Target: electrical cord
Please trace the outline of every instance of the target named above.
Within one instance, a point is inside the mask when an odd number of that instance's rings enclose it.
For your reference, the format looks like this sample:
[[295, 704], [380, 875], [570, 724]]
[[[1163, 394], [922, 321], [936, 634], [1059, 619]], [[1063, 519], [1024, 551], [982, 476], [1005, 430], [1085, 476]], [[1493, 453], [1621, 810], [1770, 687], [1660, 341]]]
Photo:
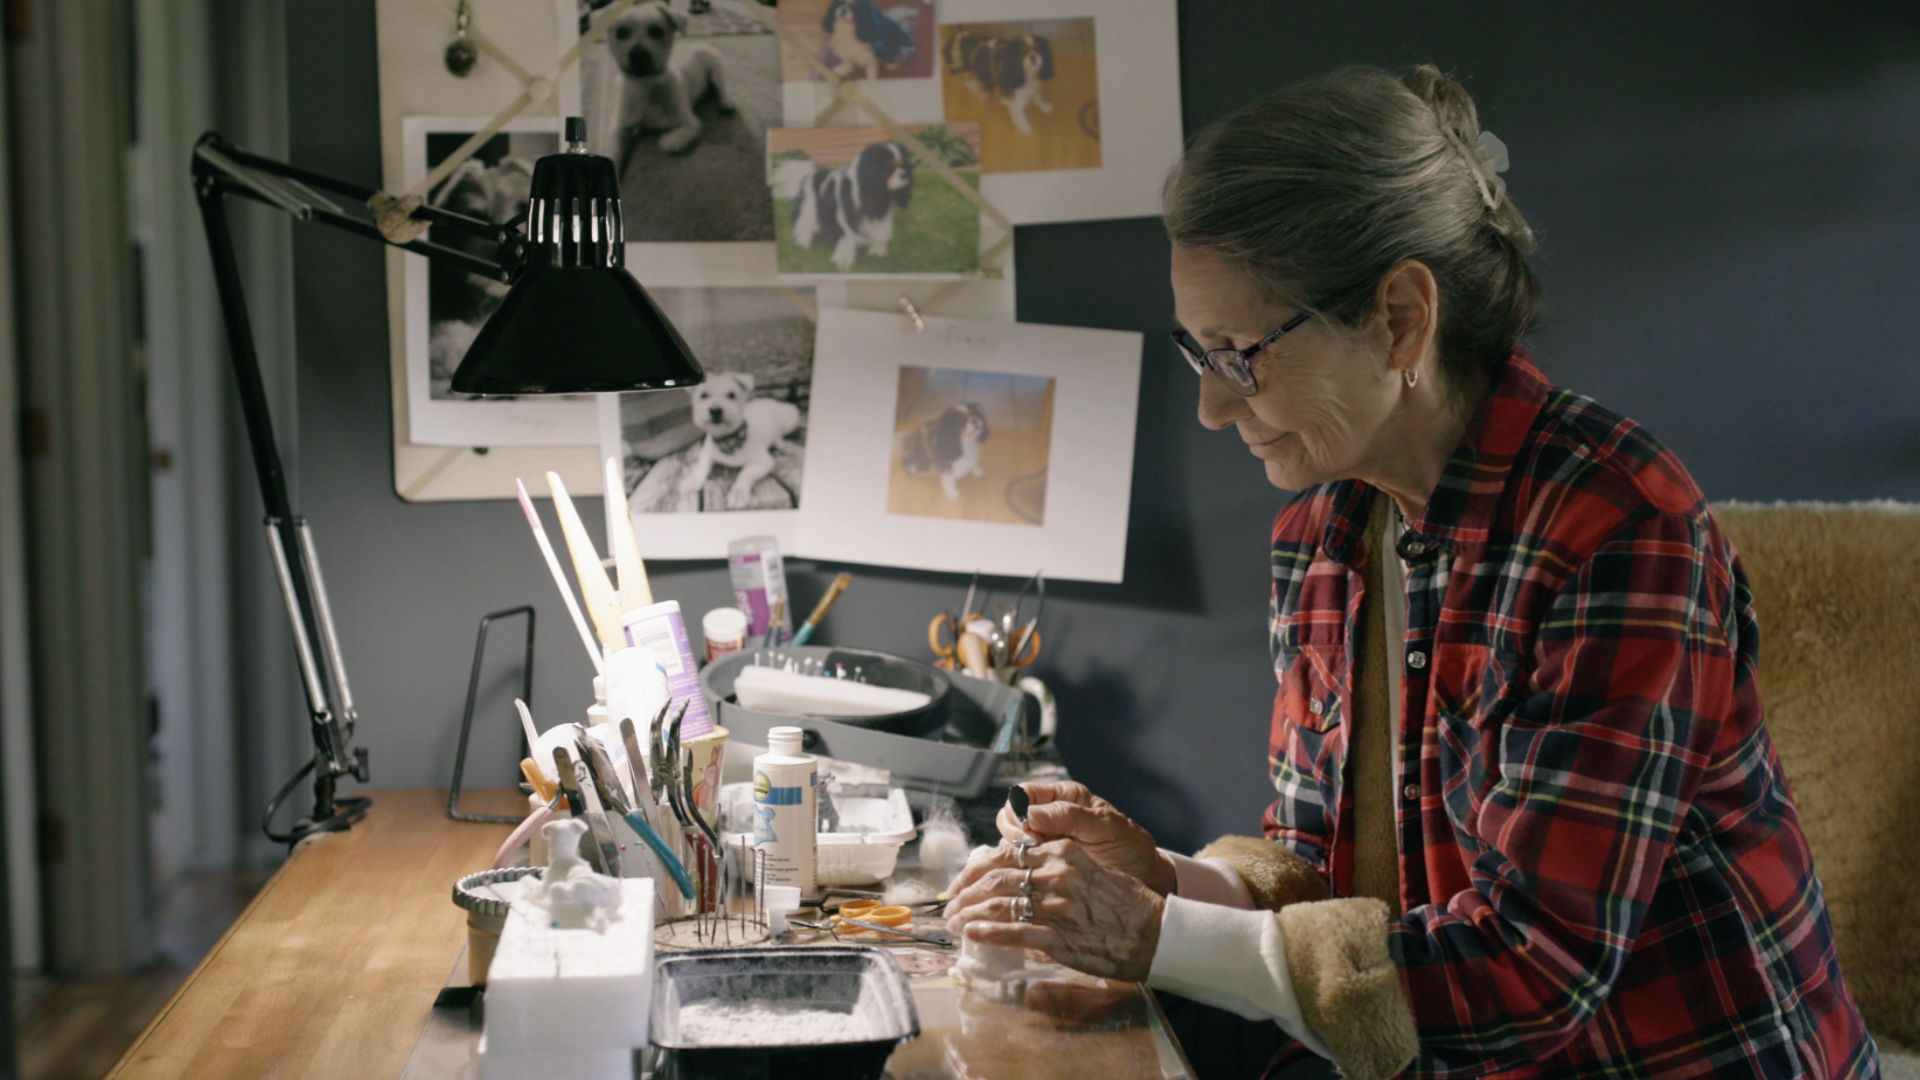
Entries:
[[272, 797], [267, 804], [262, 819], [262, 829], [266, 836], [275, 842], [293, 845], [311, 836], [328, 832], [344, 831], [365, 815], [372, 801], [369, 796], [335, 799], [336, 812], [328, 818], [318, 821], [297, 821], [289, 832], [283, 834], [274, 832], [272, 821], [286, 798], [303, 779], [314, 771], [316, 759], [312, 759], [302, 766]]

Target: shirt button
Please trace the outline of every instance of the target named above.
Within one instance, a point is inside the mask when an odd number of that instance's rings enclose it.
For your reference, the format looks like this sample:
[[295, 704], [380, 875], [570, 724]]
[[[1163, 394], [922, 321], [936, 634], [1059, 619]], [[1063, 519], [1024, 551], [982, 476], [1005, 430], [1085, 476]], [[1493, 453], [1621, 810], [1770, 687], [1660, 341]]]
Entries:
[[1416, 650], [1410, 653], [1407, 658], [1407, 662], [1410, 667], [1416, 670], [1421, 670], [1426, 666], [1427, 658], [1425, 652]]
[[1310, 702], [1309, 709], [1312, 714], [1318, 716], [1323, 714], [1325, 708], [1322, 702], [1318, 699], [1314, 699]]
[[1415, 784], [1409, 783], [1403, 787], [1402, 794], [1407, 801], [1417, 801], [1419, 794], [1419, 787]]

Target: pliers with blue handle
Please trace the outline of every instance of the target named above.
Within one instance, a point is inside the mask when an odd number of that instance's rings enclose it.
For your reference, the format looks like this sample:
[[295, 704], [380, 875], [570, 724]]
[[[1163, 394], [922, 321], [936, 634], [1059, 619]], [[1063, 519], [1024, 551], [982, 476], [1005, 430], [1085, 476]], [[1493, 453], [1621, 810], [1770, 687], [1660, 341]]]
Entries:
[[[642, 812], [628, 802], [610, 758], [601, 746], [583, 731], [580, 740], [588, 767], [602, 801], [622, 817], [633, 831], [647, 844], [673, 879], [683, 898], [692, 899], [695, 894], [693, 882], [681, 859], [651, 826]], [[630, 725], [631, 721], [623, 718], [622, 725]], [[636, 792], [643, 790], [636, 785]]]

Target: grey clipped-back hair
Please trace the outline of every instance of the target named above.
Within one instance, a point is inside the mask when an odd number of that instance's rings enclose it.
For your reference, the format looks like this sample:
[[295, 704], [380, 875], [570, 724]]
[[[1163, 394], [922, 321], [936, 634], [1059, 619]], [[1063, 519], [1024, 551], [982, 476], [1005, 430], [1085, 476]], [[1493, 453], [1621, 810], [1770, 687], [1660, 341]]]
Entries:
[[1534, 234], [1505, 191], [1503, 150], [1490, 140], [1483, 146], [1475, 103], [1461, 86], [1432, 65], [1421, 64], [1398, 76], [1373, 68], [1345, 68], [1289, 87], [1249, 104], [1198, 134], [1168, 180], [1164, 194], [1166, 226], [1173, 243], [1216, 252], [1245, 265], [1277, 297], [1347, 328], [1359, 327], [1375, 310], [1375, 289], [1389, 268], [1406, 259], [1419, 260], [1434, 273], [1441, 296], [1440, 357], [1455, 387], [1484, 386], [1535, 320], [1539, 288], [1526, 254], [1534, 247]]

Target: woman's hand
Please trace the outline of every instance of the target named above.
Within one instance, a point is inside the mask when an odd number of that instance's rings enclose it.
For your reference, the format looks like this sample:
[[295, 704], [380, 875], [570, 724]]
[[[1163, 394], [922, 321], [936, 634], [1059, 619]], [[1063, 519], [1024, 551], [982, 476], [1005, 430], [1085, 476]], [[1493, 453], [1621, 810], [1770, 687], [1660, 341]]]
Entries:
[[[1062, 964], [1088, 974], [1144, 982], [1156, 951], [1164, 899], [1136, 878], [1103, 865], [1074, 839], [1050, 841], [1025, 853], [1027, 869], [1019, 869], [1015, 852], [1003, 848], [969, 867], [946, 910], [950, 932], [982, 943], [1036, 949]], [[1033, 922], [1023, 922], [1022, 881], [1029, 883]]]
[[1172, 892], [1177, 882], [1173, 864], [1161, 854], [1151, 834], [1108, 802], [1092, 793], [1086, 786], [1075, 782], [1046, 783], [1038, 782], [1024, 784], [1030, 804], [1026, 825], [1022, 825], [1009, 806], [1002, 806], [995, 823], [1007, 841], [1073, 839], [1099, 864], [1143, 882], [1162, 897]]

